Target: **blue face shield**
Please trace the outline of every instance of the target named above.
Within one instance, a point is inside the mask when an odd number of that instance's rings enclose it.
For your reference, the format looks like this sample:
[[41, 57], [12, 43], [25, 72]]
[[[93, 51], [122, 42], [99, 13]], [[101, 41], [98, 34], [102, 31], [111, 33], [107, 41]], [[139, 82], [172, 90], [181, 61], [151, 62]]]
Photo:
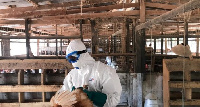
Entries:
[[70, 62], [68, 63], [73, 63], [77, 62], [78, 58], [79, 60], [80, 54], [88, 52], [85, 50], [82, 51], [75, 51], [71, 53], [69, 53], [66, 57], [66, 59]]

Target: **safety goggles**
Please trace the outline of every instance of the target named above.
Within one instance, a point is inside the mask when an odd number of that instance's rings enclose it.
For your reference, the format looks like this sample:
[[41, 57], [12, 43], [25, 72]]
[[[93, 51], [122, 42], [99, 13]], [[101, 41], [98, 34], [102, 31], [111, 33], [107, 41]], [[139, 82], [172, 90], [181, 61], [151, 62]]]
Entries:
[[78, 58], [79, 60], [80, 54], [88, 52], [85, 50], [82, 51], [75, 51], [71, 53], [69, 53], [66, 57], [66, 59], [70, 62], [68, 63], [73, 63], [77, 62]]

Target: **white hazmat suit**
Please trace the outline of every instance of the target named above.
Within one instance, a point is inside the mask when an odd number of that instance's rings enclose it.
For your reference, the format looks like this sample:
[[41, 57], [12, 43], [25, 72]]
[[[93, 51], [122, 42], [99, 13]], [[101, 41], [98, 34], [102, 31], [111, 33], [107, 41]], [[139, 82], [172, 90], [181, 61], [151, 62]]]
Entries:
[[[115, 107], [119, 102], [122, 89], [119, 78], [116, 72], [116, 70], [98, 61], [96, 61], [86, 52], [87, 53], [82, 53], [77, 61], [77, 62], [71, 64], [75, 67], [77, 67], [80, 69], [72, 69], [65, 78], [63, 84], [64, 82], [63, 88], [62, 86], [61, 90], [67, 90], [71, 91], [72, 87], [74, 86], [75, 88], [82, 87], [84, 86], [82, 85], [88, 85], [88, 90], [91, 91], [99, 92], [103, 93], [107, 95], [106, 104], [105, 102], [104, 107]], [[67, 48], [66, 52], [67, 54], [71, 53], [75, 51], [81, 51], [86, 50], [86, 48], [82, 41], [78, 39], [76, 40], [71, 41]]]

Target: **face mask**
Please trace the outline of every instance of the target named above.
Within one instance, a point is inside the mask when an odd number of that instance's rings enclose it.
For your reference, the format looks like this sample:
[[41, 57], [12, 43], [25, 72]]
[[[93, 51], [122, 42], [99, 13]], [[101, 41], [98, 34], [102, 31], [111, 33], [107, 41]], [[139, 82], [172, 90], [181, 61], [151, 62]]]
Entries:
[[81, 51], [75, 51], [67, 55], [66, 58], [69, 62], [70, 63], [76, 63], [80, 56], [80, 54], [88, 52], [85, 50]]

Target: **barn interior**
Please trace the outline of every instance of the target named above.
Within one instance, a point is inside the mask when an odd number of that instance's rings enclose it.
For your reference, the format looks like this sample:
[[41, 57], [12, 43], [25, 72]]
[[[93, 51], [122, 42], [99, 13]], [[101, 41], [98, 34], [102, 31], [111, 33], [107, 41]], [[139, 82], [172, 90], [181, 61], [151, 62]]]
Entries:
[[[87, 50], [96, 61], [100, 61], [116, 69], [118, 75], [123, 89], [118, 107], [200, 107], [200, 71], [199, 48], [200, 26], [200, 0], [0, 0], [0, 65], [0, 107], [50, 107], [50, 100], [57, 90], [59, 90], [63, 84], [63, 80], [73, 67], [70, 63], [66, 61], [66, 49], [71, 40], [76, 39], [81, 39], [87, 47]], [[192, 58], [186, 55], [178, 55], [173, 52], [172, 48], [184, 42], [184, 46], [189, 46], [189, 50], [183, 49], [179, 51], [191, 51]], [[155, 106], [150, 105], [149, 101], [155, 105]]]

